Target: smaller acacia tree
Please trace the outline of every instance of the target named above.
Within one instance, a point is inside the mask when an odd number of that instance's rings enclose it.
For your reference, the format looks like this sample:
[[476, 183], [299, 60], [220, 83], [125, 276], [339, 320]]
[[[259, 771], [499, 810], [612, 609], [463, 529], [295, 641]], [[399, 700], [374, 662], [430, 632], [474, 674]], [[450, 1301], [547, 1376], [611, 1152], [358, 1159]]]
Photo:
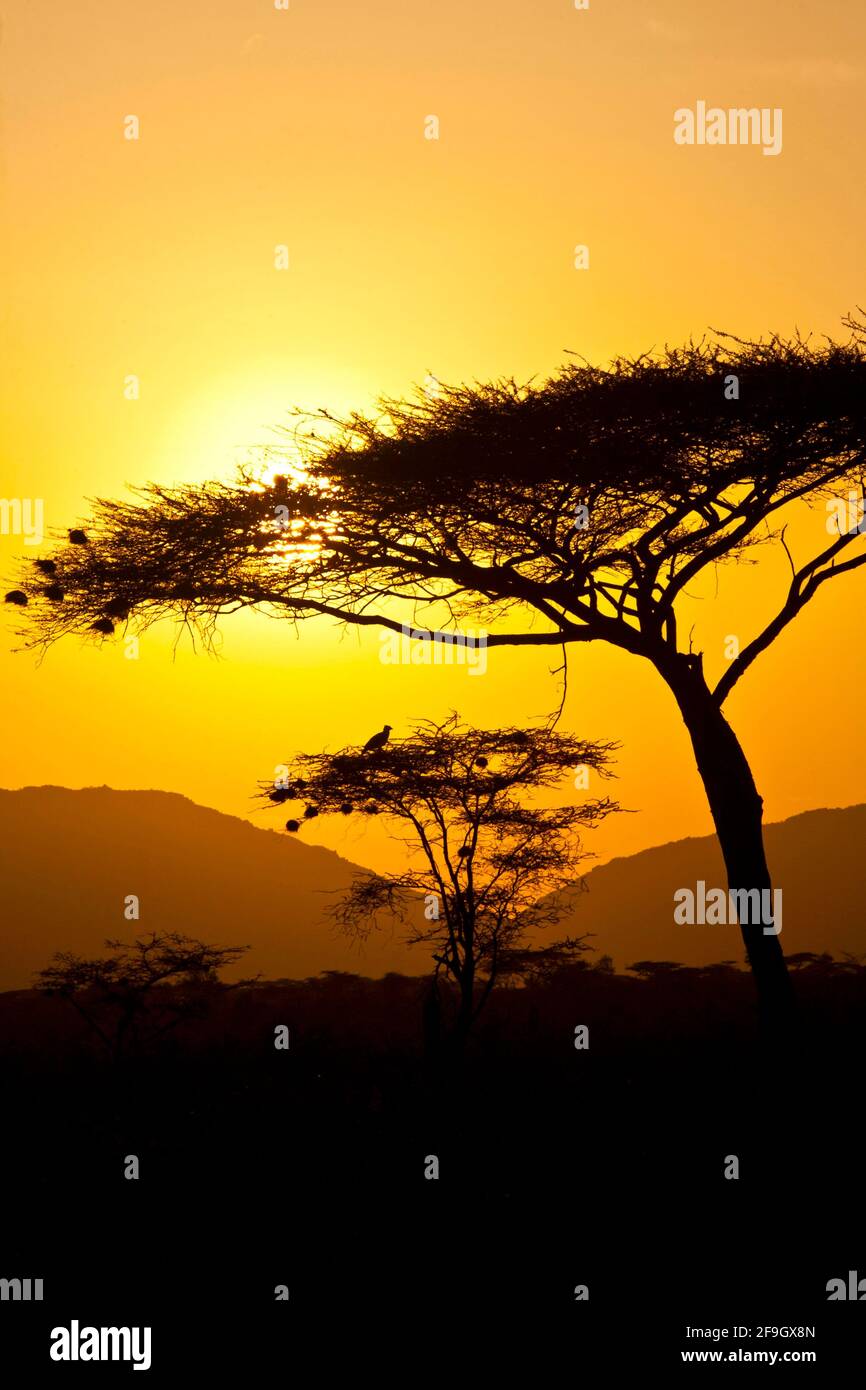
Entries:
[[618, 806], [607, 797], [588, 798], [565, 806], [527, 805], [520, 794], [556, 790], [566, 774], [581, 766], [607, 778], [613, 744], [588, 742], [555, 731], [550, 724], [531, 730], [512, 728], [483, 730], [467, 727], [453, 714], [442, 723], [420, 721], [411, 735], [372, 751], [350, 748], [337, 753], [297, 755], [279, 782], [263, 788], [263, 795], [278, 804], [300, 801], [306, 809], [285, 824], [294, 833], [307, 821], [324, 814], [385, 816], [408, 849], [408, 869], [394, 874], [365, 873], [357, 876], [346, 895], [332, 909], [332, 915], [347, 933], [364, 940], [387, 911], [407, 924], [407, 941], [427, 946], [434, 962], [434, 989], [441, 970], [456, 986], [459, 1002], [452, 1037], [461, 1045], [498, 980], [526, 973], [536, 962], [567, 961], [586, 948], [580, 937], [536, 946], [536, 933], [556, 923], [566, 909], [567, 893], [575, 891], [582, 850], [577, 830], [593, 827]]
[[177, 933], [152, 934], [129, 943], [111, 939], [104, 942], [111, 954], [104, 958], [86, 959], [69, 952], [56, 953], [50, 965], [37, 973], [37, 988], [50, 995], [62, 997], [72, 1005], [104, 1045], [111, 1061], [119, 1061], [133, 1042], [140, 1044], [156, 1041], [188, 1018], [202, 1017], [218, 984], [218, 970], [236, 961], [249, 948], [245, 946], [217, 947]]

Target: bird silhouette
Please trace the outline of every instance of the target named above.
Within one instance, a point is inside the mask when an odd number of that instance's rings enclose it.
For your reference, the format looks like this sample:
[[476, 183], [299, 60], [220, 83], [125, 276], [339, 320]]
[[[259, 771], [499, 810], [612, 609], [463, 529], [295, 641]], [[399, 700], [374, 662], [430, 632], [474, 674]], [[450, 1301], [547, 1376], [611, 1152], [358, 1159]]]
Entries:
[[377, 751], [383, 748], [388, 742], [392, 726], [385, 724], [381, 732], [374, 734], [364, 745], [363, 751], [368, 752]]

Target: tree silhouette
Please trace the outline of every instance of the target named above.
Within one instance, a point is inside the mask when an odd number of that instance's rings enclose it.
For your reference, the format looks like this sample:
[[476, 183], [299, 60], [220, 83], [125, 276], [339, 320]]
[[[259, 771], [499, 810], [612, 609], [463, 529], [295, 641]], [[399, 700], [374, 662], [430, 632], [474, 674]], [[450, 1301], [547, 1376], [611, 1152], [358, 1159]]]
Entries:
[[153, 934], [130, 943], [109, 939], [105, 943], [110, 955], [90, 960], [68, 952], [56, 953], [50, 965], [37, 973], [37, 988], [48, 994], [68, 1000], [103, 1044], [111, 1061], [118, 1062], [133, 1045], [151, 1044], [188, 1019], [201, 1017], [219, 984], [218, 971], [237, 960], [249, 948], [245, 946], [214, 947], [177, 933]]
[[481, 730], [465, 726], [455, 713], [443, 722], [421, 721], [411, 735], [369, 753], [363, 749], [296, 756], [279, 784], [263, 788], [263, 796], [280, 805], [299, 803], [305, 808], [286, 823], [295, 832], [306, 821], [322, 815], [384, 816], [408, 849], [408, 868], [396, 874], [361, 873], [331, 912], [345, 932], [364, 939], [376, 926], [383, 910], [407, 923], [407, 941], [425, 945], [435, 964], [432, 987], [425, 1006], [425, 1030], [432, 1033], [438, 1025], [438, 972], [455, 983], [460, 998], [452, 1036], [461, 1046], [499, 979], [542, 972], [570, 960], [586, 946], [576, 937], [539, 945], [536, 933], [553, 925], [565, 911], [567, 890], [574, 891], [581, 851], [577, 830], [592, 827], [618, 807], [607, 796], [561, 806], [529, 806], [525, 795], [554, 790], [580, 764], [607, 778], [612, 745], [582, 741], [551, 728]]
[[[30, 567], [26, 580], [29, 644], [50, 643], [69, 631], [103, 636], [132, 615], [141, 626], [169, 613], [209, 639], [220, 616], [250, 605], [297, 620], [323, 615], [412, 634], [419, 641], [437, 635], [414, 626], [436, 604], [449, 631], [466, 620], [494, 625], [486, 644], [545, 646], [603, 640], [651, 663], [672, 692], [689, 734], [733, 890], [771, 889], [762, 835], [762, 803], [747, 758], [723, 711], [725, 700], [753, 663], [829, 580], [866, 563], [859, 511], [797, 563], [786, 540], [785, 508], [797, 502], [814, 506], [853, 489], [862, 500], [866, 441], [866, 325], [849, 319], [850, 340], [815, 345], [808, 340], [745, 342], [728, 336], [598, 368], [574, 361], [541, 386], [508, 381], [449, 388], [406, 402], [384, 402], [379, 415], [301, 418], [285, 448], [289, 470], [266, 484], [243, 472], [236, 482], [144, 488], [133, 502], [99, 501], [90, 533], [58, 551], [50, 584]], [[792, 577], [773, 617], [758, 627], [715, 685], [703, 669], [702, 653], [682, 639], [677, 621], [689, 585], [720, 563], [754, 558], [757, 547], [772, 541], [786, 550]], [[787, 1017], [791, 992], [779, 938], [748, 922], [740, 926], [766, 1017]]]

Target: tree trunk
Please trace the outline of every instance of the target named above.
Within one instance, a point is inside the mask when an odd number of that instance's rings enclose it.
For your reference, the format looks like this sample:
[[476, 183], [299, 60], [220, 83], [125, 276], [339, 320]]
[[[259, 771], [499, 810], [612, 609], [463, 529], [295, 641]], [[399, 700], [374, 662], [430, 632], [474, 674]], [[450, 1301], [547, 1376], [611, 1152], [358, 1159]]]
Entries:
[[[771, 880], [765, 856], [762, 825], [763, 804], [741, 746], [703, 678], [699, 659], [679, 657], [677, 671], [665, 670], [692, 742], [698, 769], [705, 788], [726, 868], [729, 890], [771, 890]], [[758, 994], [760, 1017], [765, 1028], [777, 1034], [792, 1020], [793, 996], [779, 934], [765, 934], [762, 922], [739, 924]]]
[[424, 1049], [425, 1056], [429, 1059], [434, 1059], [438, 1056], [441, 1045], [441, 994], [437, 975], [434, 975], [425, 994], [422, 1010], [422, 1022]]
[[464, 968], [459, 982], [460, 992], [459, 1005], [454, 1030], [454, 1039], [457, 1050], [462, 1054], [471, 1029], [473, 1019], [474, 991], [474, 982], [475, 968], [473, 963], [464, 963]]

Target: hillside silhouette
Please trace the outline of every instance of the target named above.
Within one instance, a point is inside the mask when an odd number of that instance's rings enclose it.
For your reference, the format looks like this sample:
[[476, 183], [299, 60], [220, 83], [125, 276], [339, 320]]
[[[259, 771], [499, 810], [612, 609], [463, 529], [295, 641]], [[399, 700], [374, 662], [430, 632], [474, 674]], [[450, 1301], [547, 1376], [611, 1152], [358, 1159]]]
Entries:
[[[425, 951], [403, 944], [404, 927], [394, 918], [362, 946], [339, 934], [326, 913], [359, 869], [333, 852], [204, 807], [172, 792], [44, 787], [0, 792], [0, 872], [4, 886], [4, 928], [0, 956], [0, 989], [29, 988], [33, 975], [58, 949], [99, 956], [106, 937], [129, 935], [133, 928], [183, 932], [213, 943], [248, 943], [252, 950], [225, 974], [228, 981], [260, 973], [268, 979], [303, 979], [326, 970], [344, 970], [376, 979], [390, 972], [422, 976], [431, 968]], [[673, 842], [593, 868], [556, 933], [592, 934], [590, 961], [607, 953], [619, 971], [640, 960], [670, 960], [693, 966], [743, 958], [742, 942], [737, 927], [677, 925], [673, 919], [673, 890], [704, 880], [709, 887], [726, 883], [716, 838], [709, 836]], [[812, 811], [766, 827], [768, 855], [775, 882], [784, 890], [783, 946], [786, 956], [806, 951], [866, 954], [866, 931], [853, 866], [862, 861], [866, 847], [866, 805]], [[123, 901], [134, 892], [143, 905], [140, 924], [124, 922]]]
[[[595, 867], [585, 878], [589, 891], [576, 897], [572, 913], [561, 921], [560, 930], [596, 934], [590, 943], [609, 955], [619, 971], [642, 959], [669, 960], [696, 967], [728, 959], [742, 964], [744, 953], [739, 928], [731, 925], [678, 925], [673, 918], [673, 893], [678, 888], [693, 889], [701, 878], [708, 888], [727, 886], [719, 842], [713, 835], [676, 841]], [[827, 952], [835, 956], [866, 954], [866, 925], [855, 868], [866, 856], [866, 805], [813, 810], [764, 827], [767, 857], [773, 881], [783, 891], [783, 924], [780, 940], [785, 955]]]
[[[424, 973], [428, 963], [403, 945], [401, 924], [385, 925], [361, 948], [341, 935], [327, 918], [327, 909], [358, 873], [358, 868], [327, 849], [304, 845], [286, 835], [201, 806], [180, 795], [159, 791], [119, 791], [106, 787], [77, 790], [43, 787], [0, 792], [0, 873], [4, 887], [4, 928], [0, 945], [0, 989], [26, 988], [56, 950], [101, 956], [104, 939], [155, 930], [188, 934], [212, 943], [249, 943], [252, 948], [225, 976], [229, 981], [261, 973], [269, 978], [303, 978], [330, 969], [355, 970], [375, 978], [389, 971]], [[136, 893], [141, 905], [140, 923], [124, 921], [124, 898]]]

